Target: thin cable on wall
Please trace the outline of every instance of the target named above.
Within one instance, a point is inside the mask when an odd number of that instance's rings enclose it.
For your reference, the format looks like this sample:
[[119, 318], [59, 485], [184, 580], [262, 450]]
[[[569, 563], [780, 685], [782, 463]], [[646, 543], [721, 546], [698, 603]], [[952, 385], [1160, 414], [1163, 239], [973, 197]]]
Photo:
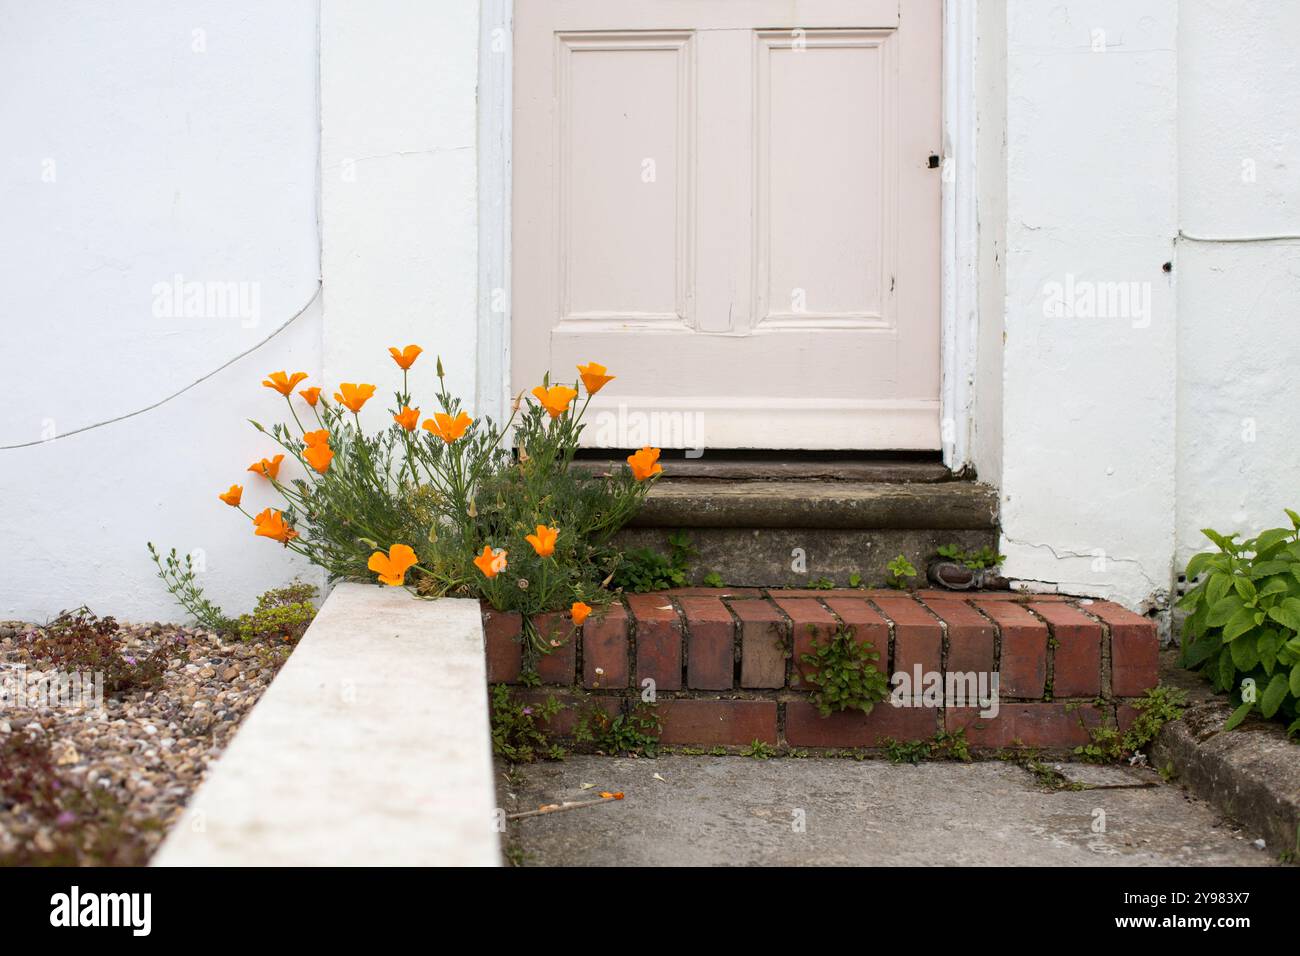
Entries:
[[41, 445], [89, 431], [132, 418], [157, 408], [169, 402], [214, 376], [236, 362], [261, 348], [286, 329], [310, 309], [320, 296], [323, 285], [319, 278], [312, 295], [302, 308], [260, 341], [234, 356], [219, 366], [176, 391], [151, 404], [128, 413], [66, 432], [57, 434], [47, 439], [41, 439], [9, 445], [0, 445], [0, 450], [10, 450]]
[[1277, 235], [1242, 236], [1209, 237], [1193, 235], [1179, 230], [1178, 239], [1196, 242], [1209, 243], [1246, 243], [1300, 240], [1300, 235], [1281, 234]]

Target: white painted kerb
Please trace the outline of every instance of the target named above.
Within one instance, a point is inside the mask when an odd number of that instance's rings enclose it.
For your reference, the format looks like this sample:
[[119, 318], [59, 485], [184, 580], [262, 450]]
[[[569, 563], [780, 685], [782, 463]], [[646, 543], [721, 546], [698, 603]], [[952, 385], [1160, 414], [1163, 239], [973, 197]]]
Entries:
[[499, 865], [499, 839], [492, 822], [495, 805], [482, 629], [478, 602], [469, 600], [418, 601], [405, 590], [344, 583], [335, 588], [294, 653], [242, 725], [154, 859], [153, 865]]

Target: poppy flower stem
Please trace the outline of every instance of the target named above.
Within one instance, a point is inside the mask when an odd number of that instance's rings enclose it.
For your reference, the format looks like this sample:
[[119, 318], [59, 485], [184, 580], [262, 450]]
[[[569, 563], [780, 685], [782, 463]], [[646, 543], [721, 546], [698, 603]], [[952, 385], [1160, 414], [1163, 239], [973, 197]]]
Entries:
[[289, 407], [291, 414], [299, 428], [300, 432], [301, 433], [305, 434], [306, 430], [303, 426], [294, 408], [291, 400], [289, 396], [285, 395], [286, 402]]

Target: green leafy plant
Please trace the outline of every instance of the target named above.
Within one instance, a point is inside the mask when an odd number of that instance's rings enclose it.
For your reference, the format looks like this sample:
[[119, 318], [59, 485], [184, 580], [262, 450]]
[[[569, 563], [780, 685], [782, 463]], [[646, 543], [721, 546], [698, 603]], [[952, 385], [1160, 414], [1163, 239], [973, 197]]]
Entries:
[[181, 560], [173, 547], [164, 558], [151, 542], [147, 542], [148, 551], [157, 568], [157, 575], [181, 607], [201, 626], [217, 633], [224, 633], [232, 628], [233, 623], [223, 612], [221, 608], [207, 599], [197, 578], [191, 555], [187, 554]]
[[1090, 743], [1075, 748], [1075, 754], [1087, 762], [1106, 763], [1126, 760], [1145, 748], [1153, 741], [1165, 724], [1182, 716], [1186, 703], [1186, 694], [1181, 690], [1162, 685], [1146, 690], [1143, 697], [1131, 704], [1137, 713], [1133, 722], [1125, 732], [1109, 726], [1087, 727], [1080, 717], [1080, 722], [1089, 733]]
[[857, 572], [852, 572], [849, 577], [849, 586], [856, 589], [863, 587], [863, 579], [861, 574]]
[[833, 579], [825, 577], [818, 577], [810, 580], [807, 584], [808, 589], [825, 590], [833, 590], [835, 586]]
[[701, 582], [703, 586], [713, 588], [724, 588], [725, 584], [723, 579], [719, 573], [715, 571], [711, 571], [702, 578]]
[[890, 573], [887, 583], [890, 587], [901, 589], [905, 588], [908, 581], [917, 575], [916, 569], [904, 555], [899, 554], [887, 564], [887, 568]]
[[932, 739], [901, 742], [891, 738], [882, 739], [881, 744], [887, 757], [891, 762], [916, 764], [928, 760], [955, 760], [963, 762], [970, 762], [972, 758], [964, 729], [960, 728], [954, 733], [938, 731]]
[[[423, 595], [465, 594], [484, 598], [496, 609], [523, 614], [530, 655], [549, 653], [553, 646], [532, 627], [533, 615], [569, 609], [575, 602], [606, 603], [609, 597], [602, 587], [618, 559], [609, 541], [636, 511], [661, 471], [658, 448], [642, 448], [616, 469], [572, 468], [585, 426], [582, 419], [593, 395], [614, 378], [596, 363], [579, 367], [581, 385], [552, 385], [548, 374], [527, 401], [521, 392], [504, 427], [487, 418], [473, 420], [447, 388], [444, 367], [437, 362], [435, 392], [423, 411], [411, 390], [409, 372], [421, 349], [390, 350], [403, 375], [382, 428], [368, 433], [361, 425], [361, 409], [375, 395], [375, 385], [343, 383], [331, 401], [321, 387], [299, 391], [307, 405], [295, 404], [294, 392], [306, 373], [272, 372], [263, 384], [281, 394], [290, 412], [290, 422], [253, 427], [280, 447], [280, 455], [252, 466], [283, 498], [283, 507], [250, 514], [242, 506], [242, 488], [235, 486], [219, 497], [252, 521], [254, 533], [306, 557], [332, 577], [369, 580], [393, 586], [411, 584]], [[281, 475], [282, 466], [302, 476]]]
[[575, 741], [591, 744], [596, 750], [607, 755], [637, 754], [652, 757], [657, 754], [662, 730], [662, 720], [653, 704], [641, 701], [627, 713], [619, 712], [612, 715], [593, 700], [583, 710], [575, 727], [574, 736]]
[[1219, 550], [1195, 555], [1186, 568], [1186, 579], [1195, 583], [1177, 605], [1190, 612], [1184, 622], [1181, 662], [1186, 668], [1202, 670], [1217, 690], [1229, 693], [1237, 705], [1224, 730], [1236, 728], [1252, 711], [1288, 722], [1287, 734], [1300, 735], [1300, 514], [1287, 509], [1292, 527], [1270, 529], [1241, 542], [1236, 533], [1226, 536], [1207, 528], [1203, 532]]
[[162, 687], [168, 664], [174, 652], [172, 645], [164, 642], [146, 656], [137, 657], [127, 652], [119, 636], [120, 626], [113, 617], [98, 617], [84, 606], [72, 611], [65, 611], [37, 633], [25, 647], [31, 658], [65, 671], [102, 673], [104, 692], [110, 695], [140, 690], [155, 690]]
[[966, 551], [956, 544], [952, 543], [937, 548], [938, 556], [961, 564], [972, 570], [990, 569], [998, 567], [1005, 561], [1005, 556], [997, 552], [994, 548], [987, 546], [982, 547], [975, 551]]
[[295, 582], [283, 588], [269, 590], [260, 596], [253, 611], [240, 617], [237, 623], [238, 634], [245, 641], [272, 641], [296, 644], [301, 638], [316, 615], [317, 610], [313, 602], [316, 592], [315, 586], [299, 582]]
[[858, 642], [851, 627], [838, 629], [827, 641], [812, 639], [812, 653], [801, 654], [801, 662], [807, 666], [805, 676], [812, 689], [811, 700], [824, 718], [837, 711], [856, 709], [868, 715], [875, 704], [885, 699], [888, 692], [886, 678], [874, 664], [880, 659], [871, 642]]
[[624, 553], [618, 561], [611, 580], [614, 587], [630, 592], [641, 593], [683, 586], [687, 583], [690, 564], [697, 552], [685, 532], [676, 532], [669, 535], [667, 541], [669, 549], [667, 554], [648, 548], [632, 549]]
[[541, 726], [560, 712], [562, 706], [554, 696], [548, 696], [542, 703], [535, 705], [522, 702], [516, 698], [509, 685], [498, 684], [491, 687], [490, 727], [494, 755], [513, 763], [531, 763], [538, 759], [561, 760], [564, 756], [563, 748], [551, 742]]
[[774, 747], [759, 739], [755, 738], [747, 747], [742, 750], [742, 755], [748, 757], [761, 760], [767, 760], [776, 757], [778, 752]]

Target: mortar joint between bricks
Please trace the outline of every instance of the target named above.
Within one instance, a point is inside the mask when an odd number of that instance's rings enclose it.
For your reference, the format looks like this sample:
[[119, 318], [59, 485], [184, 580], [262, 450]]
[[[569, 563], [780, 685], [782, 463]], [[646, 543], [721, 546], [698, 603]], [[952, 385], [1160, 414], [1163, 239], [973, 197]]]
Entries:
[[994, 673], [1001, 675], [1002, 665], [1003, 643], [1003, 634], [1001, 625], [990, 615], [972, 598], [968, 597], [961, 601], [990, 624], [993, 630], [994, 638], [994, 654], [993, 663]]
[[785, 645], [786, 654], [785, 659], [785, 666], [784, 687], [791, 687], [795, 672], [794, 649], [796, 639], [794, 629], [795, 625], [793, 619], [779, 603], [771, 597], [770, 589], [765, 589], [763, 600], [767, 601], [775, 610], [782, 623], [782, 631], [781, 638]]
[[731, 619], [732, 633], [732, 647], [733, 667], [732, 680], [733, 688], [740, 689], [742, 685], [743, 649], [742, 638], [742, 622], [729, 601], [725, 600], [719, 595], [720, 601]]
[[869, 607], [879, 614], [886, 624], [888, 648], [885, 656], [886, 670], [887, 683], [895, 672], [896, 666], [897, 643], [896, 623], [873, 598], [865, 598]]
[[1026, 600], [1022, 605], [1027, 613], [1043, 623], [1047, 631], [1047, 643], [1044, 674], [1044, 701], [1056, 701], [1055, 686], [1055, 666], [1056, 650], [1059, 643], [1056, 636], [1055, 626], [1048, 619], [1033, 608], [1030, 600]]
[[690, 651], [688, 618], [676, 596], [670, 594], [666, 594], [669, 604], [677, 618], [677, 627], [680, 638], [679, 656], [680, 660], [680, 672], [679, 677], [680, 687], [684, 690], [689, 688], [689, 655]]
[[1102, 618], [1088, 610], [1082, 603], [1082, 599], [1076, 599], [1068, 602], [1085, 616], [1099, 624], [1102, 633], [1100, 689], [1102, 699], [1108, 701], [1114, 701], [1112, 678], [1112, 634], [1110, 625]]

